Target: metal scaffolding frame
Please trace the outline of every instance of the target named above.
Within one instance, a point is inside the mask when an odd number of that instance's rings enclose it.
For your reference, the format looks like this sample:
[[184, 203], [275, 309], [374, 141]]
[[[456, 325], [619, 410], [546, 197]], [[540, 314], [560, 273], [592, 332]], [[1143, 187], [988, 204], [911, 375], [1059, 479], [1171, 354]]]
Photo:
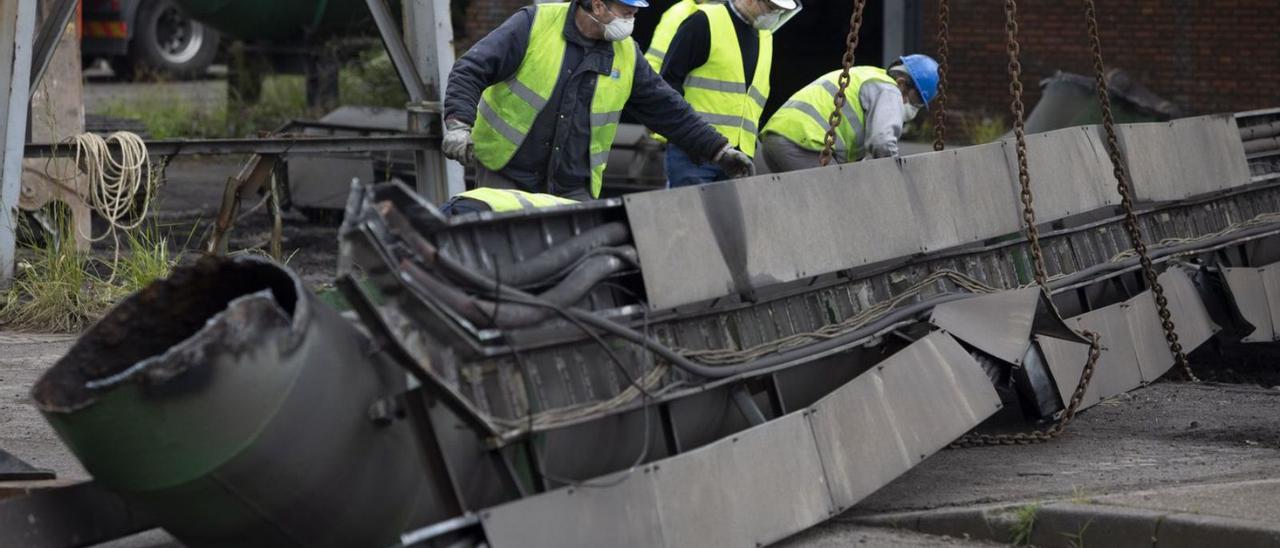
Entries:
[[28, 111], [33, 39], [36, 11], [36, 0], [7, 0], [0, 4], [0, 133], [3, 137], [3, 145], [0, 149], [0, 234], [0, 284], [7, 284], [13, 275], [16, 246], [16, 213], [19, 197], [21, 172]]

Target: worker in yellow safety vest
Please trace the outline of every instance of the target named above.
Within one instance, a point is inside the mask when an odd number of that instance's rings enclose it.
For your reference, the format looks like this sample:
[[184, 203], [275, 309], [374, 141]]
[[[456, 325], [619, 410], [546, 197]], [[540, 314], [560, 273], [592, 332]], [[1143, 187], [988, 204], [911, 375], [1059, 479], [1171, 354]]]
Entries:
[[648, 50], [645, 54], [645, 58], [656, 72], [661, 72], [662, 63], [668, 49], [679, 27], [689, 16], [698, 11], [699, 5], [713, 0], [679, 0], [663, 13], [654, 31]]
[[[662, 60], [661, 73], [664, 80], [681, 93], [703, 120], [707, 121], [734, 146], [750, 157], [755, 153], [759, 121], [769, 93], [773, 48], [772, 33], [802, 9], [799, 0], [729, 0], [728, 2], [703, 4], [680, 25]], [[688, 186], [727, 179], [729, 175], [717, 166], [700, 162], [676, 141], [667, 148], [666, 163], [668, 187]], [[651, 128], [669, 137], [661, 128]]]
[[442, 150], [447, 157], [466, 164], [476, 163], [477, 186], [541, 192], [577, 199], [599, 198], [609, 153], [624, 109], [641, 123], [663, 134], [701, 160], [714, 162], [730, 174], [748, 174], [753, 167], [749, 157], [734, 149], [644, 62], [638, 46], [630, 36], [638, 9], [648, 6], [646, 0], [575, 0], [571, 3], [542, 3], [523, 8], [460, 57], [450, 72], [444, 103], [445, 127]]
[[[845, 102], [833, 149], [833, 159], [838, 163], [852, 162], [867, 156], [878, 158], [898, 155], [898, 140], [906, 124], [937, 95], [938, 76], [937, 63], [926, 55], [915, 54], [902, 57], [887, 70], [872, 66], [853, 67], [850, 71], [850, 82], [845, 91]], [[760, 171], [773, 173], [818, 167], [836, 94], [841, 70], [836, 70], [822, 76], [793, 95], [769, 120], [762, 132], [760, 153], [755, 159]]]
[[480, 212], [494, 212], [499, 213], [580, 203], [578, 201], [549, 194], [527, 192], [519, 190], [481, 187], [460, 193], [449, 199], [441, 208], [442, 213], [449, 216]]

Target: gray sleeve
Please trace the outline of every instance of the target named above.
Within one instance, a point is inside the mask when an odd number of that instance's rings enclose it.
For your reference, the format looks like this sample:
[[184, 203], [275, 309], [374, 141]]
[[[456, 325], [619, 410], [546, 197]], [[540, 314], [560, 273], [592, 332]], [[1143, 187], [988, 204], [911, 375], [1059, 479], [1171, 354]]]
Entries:
[[898, 142], [903, 130], [903, 98], [900, 90], [896, 85], [880, 82], [870, 82], [860, 88], [859, 99], [864, 109], [866, 138], [864, 148], [870, 158], [879, 158], [899, 155]]
[[533, 21], [533, 7], [526, 7], [516, 12], [500, 26], [475, 44], [455, 62], [449, 74], [444, 103], [445, 118], [453, 117], [470, 124], [474, 124], [477, 106], [482, 92], [488, 87], [513, 76], [521, 63], [528, 45]]

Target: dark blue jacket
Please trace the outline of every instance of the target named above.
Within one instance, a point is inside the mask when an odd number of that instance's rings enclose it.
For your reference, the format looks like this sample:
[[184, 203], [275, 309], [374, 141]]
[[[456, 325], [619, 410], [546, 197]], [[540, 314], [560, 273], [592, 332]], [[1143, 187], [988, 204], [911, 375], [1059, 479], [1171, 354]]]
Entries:
[[[539, 114], [526, 139], [501, 174], [517, 182], [524, 190], [560, 194], [589, 186], [590, 105], [598, 74], [608, 74], [612, 71], [613, 52], [611, 43], [589, 39], [581, 34], [573, 20], [579, 6], [573, 4], [563, 30], [567, 45], [561, 73], [547, 105]], [[498, 28], [479, 41], [457, 61], [450, 72], [444, 104], [445, 115], [474, 125], [477, 106], [483, 89], [512, 77], [521, 63], [528, 45], [535, 8], [531, 6], [518, 11]], [[708, 160], [726, 144], [727, 140], [699, 118], [686, 101], [652, 70], [637, 46], [637, 59], [632, 91], [624, 111], [649, 128], [667, 136], [670, 141], [700, 160]]]

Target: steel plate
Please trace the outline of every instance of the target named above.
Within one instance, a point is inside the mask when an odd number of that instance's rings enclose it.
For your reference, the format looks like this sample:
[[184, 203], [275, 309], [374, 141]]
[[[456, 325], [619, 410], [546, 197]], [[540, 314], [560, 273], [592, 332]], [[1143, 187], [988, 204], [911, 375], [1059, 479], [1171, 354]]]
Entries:
[[817, 402], [812, 408], [810, 419], [837, 510], [847, 509], [980, 423], [1000, 408], [1000, 400], [981, 367], [949, 334], [934, 332], [904, 349], [866, 373]]

